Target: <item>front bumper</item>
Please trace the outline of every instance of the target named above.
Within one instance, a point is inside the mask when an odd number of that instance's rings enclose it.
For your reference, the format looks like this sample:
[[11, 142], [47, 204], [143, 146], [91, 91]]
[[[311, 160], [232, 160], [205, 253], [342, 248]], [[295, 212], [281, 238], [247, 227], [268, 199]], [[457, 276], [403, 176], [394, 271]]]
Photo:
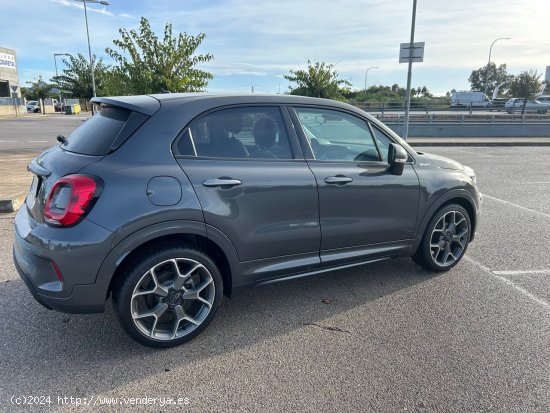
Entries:
[[54, 228], [41, 223], [32, 228], [24, 205], [18, 212], [15, 219], [15, 240], [13, 248], [13, 258], [16, 269], [35, 299], [46, 308], [69, 313], [87, 313], [102, 312], [105, 306], [106, 296], [104, 288], [100, 288], [95, 282], [101, 264], [109, 252], [115, 235], [111, 232], [86, 220], [71, 228]]

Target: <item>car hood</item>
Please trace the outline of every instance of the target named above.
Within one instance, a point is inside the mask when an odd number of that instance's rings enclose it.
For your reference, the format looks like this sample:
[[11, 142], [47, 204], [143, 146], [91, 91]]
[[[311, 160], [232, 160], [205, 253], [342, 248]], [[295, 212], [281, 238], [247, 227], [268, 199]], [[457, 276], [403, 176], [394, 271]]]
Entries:
[[435, 166], [445, 169], [461, 170], [465, 170], [464, 165], [452, 159], [442, 156], [429, 153], [423, 153], [423, 155], [427, 157]]

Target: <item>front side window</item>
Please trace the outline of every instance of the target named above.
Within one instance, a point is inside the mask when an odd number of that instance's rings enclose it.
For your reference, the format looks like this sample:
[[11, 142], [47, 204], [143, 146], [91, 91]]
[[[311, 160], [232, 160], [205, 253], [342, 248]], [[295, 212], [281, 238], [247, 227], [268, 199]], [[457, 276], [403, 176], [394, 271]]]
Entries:
[[209, 113], [195, 121], [184, 132], [176, 143], [178, 155], [213, 157], [219, 158], [286, 159], [292, 159], [292, 154], [282, 116], [278, 107], [240, 107], [221, 110]]
[[369, 128], [365, 121], [347, 113], [329, 109], [309, 108], [294, 108], [315, 158], [317, 160], [340, 161], [380, 161], [380, 157]]
[[389, 145], [393, 142], [388, 136], [375, 126], [371, 124], [374, 135], [374, 138], [378, 147], [381, 156], [383, 161], [387, 162], [388, 158]]

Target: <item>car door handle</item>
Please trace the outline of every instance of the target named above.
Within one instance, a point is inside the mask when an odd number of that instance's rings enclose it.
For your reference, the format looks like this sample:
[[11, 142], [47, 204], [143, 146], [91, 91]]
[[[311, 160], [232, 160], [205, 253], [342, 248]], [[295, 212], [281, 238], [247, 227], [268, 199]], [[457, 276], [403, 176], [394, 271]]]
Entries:
[[222, 178], [217, 178], [215, 179], [208, 179], [203, 181], [203, 186], [210, 187], [214, 187], [227, 188], [240, 185], [243, 183], [241, 181], [236, 179]]
[[338, 176], [334, 176], [326, 177], [324, 181], [328, 184], [344, 185], [353, 181], [353, 179], [349, 177], [341, 175], [336, 175]]

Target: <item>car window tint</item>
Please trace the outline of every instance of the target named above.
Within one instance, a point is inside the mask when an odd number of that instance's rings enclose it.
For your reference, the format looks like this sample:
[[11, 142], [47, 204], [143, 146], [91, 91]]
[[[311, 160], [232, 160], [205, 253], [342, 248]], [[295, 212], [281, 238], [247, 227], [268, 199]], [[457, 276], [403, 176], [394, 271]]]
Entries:
[[189, 128], [189, 133], [183, 134], [177, 144], [178, 153], [182, 155], [229, 158], [278, 159], [289, 159], [293, 158], [283, 120], [279, 108], [275, 107], [243, 107], [237, 108], [225, 109], [210, 113], [195, 121]]
[[315, 158], [319, 160], [342, 161], [381, 161], [369, 128], [365, 121], [352, 115], [335, 110], [296, 107], [294, 108]]
[[116, 107], [98, 107], [96, 114], [87, 120], [79, 127], [67, 137], [66, 141], [63, 145], [63, 149], [72, 152], [90, 155], [106, 155], [117, 137], [124, 127], [132, 111]]

